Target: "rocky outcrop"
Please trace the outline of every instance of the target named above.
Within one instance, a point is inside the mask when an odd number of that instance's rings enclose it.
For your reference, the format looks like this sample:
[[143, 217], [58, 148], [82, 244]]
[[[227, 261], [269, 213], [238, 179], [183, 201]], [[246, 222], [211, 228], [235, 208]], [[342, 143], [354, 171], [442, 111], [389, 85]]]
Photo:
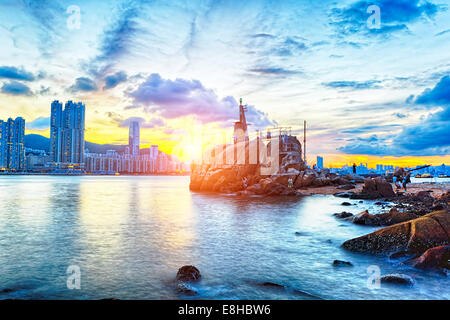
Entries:
[[407, 211], [415, 213], [417, 215], [422, 216], [431, 212], [441, 210], [448, 210], [449, 206], [449, 201], [446, 194], [444, 194], [439, 197], [433, 197], [432, 192], [428, 191], [421, 191], [414, 194], [409, 194], [403, 195], [399, 197], [394, 200], [396, 208], [400, 211]]
[[387, 254], [398, 251], [407, 251], [413, 253], [422, 253], [428, 249], [442, 245], [446, 245], [450, 243], [450, 213], [446, 210], [441, 211], [437, 211], [409, 221], [393, 225], [360, 237], [345, 241], [342, 246], [346, 249], [355, 252], [379, 254]]
[[450, 269], [450, 245], [446, 245], [444, 246], [440, 246], [429, 249], [420, 256], [406, 262], [411, 265], [417, 268], [424, 269]]
[[199, 280], [201, 277], [200, 271], [194, 266], [190, 265], [189, 265], [179, 268], [179, 269], [176, 276], [176, 280], [178, 281], [187, 282], [191, 282]]
[[394, 192], [391, 184], [381, 177], [374, 178], [368, 178], [364, 180], [364, 185], [361, 193], [352, 195], [351, 198], [356, 199], [369, 199], [388, 198], [392, 198], [396, 196], [395, 192]]
[[[311, 169], [298, 166], [293, 167], [292, 164], [286, 164], [282, 170], [283, 174], [277, 174], [270, 176], [262, 176], [259, 174], [260, 170], [260, 166], [256, 165], [237, 165], [219, 168], [216, 168], [209, 165], [193, 165], [191, 175], [190, 190], [204, 192], [231, 193], [241, 192], [240, 195], [301, 195], [294, 190], [305, 188], [335, 185], [344, 185], [343, 189], [347, 189], [354, 188], [354, 183], [363, 181], [362, 177], [349, 175], [347, 176], [340, 176], [331, 173], [325, 169], [320, 172]], [[292, 180], [293, 187], [287, 188]], [[247, 180], [246, 187], [243, 182], [245, 178]]]
[[366, 210], [357, 215], [353, 216], [351, 220], [354, 224], [373, 226], [388, 226], [403, 222], [412, 220], [418, 218], [419, 216], [413, 213], [409, 212], [398, 212], [396, 208], [392, 208], [390, 211], [380, 214], [371, 214]]

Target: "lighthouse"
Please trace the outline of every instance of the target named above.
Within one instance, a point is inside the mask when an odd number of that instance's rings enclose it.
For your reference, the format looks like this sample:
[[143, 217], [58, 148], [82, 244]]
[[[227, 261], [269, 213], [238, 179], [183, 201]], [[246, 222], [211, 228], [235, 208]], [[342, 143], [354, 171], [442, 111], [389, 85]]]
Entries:
[[247, 107], [242, 104], [242, 98], [240, 98], [239, 109], [239, 121], [235, 122], [234, 127], [234, 143], [235, 147], [234, 158], [236, 164], [249, 164], [249, 156], [248, 151], [249, 139], [246, 120], [245, 111], [247, 111]]

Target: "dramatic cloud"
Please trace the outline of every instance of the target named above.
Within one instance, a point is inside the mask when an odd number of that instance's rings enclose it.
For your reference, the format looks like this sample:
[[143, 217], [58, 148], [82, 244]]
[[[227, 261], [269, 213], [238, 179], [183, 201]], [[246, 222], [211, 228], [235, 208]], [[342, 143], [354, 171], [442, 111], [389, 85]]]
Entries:
[[365, 89], [369, 89], [380, 88], [381, 86], [377, 85], [381, 82], [380, 81], [374, 80], [371, 80], [367, 81], [337, 81], [322, 83], [324, 86], [332, 88], [348, 88], [358, 90]]
[[15, 95], [21, 95], [28, 96], [32, 95], [32, 93], [29, 87], [19, 82], [15, 81], [12, 81], [8, 83], [4, 83], [1, 89], [1, 92], [6, 94]]
[[119, 121], [119, 127], [128, 127], [130, 126], [130, 122], [135, 121], [139, 122], [140, 126], [140, 128], [148, 129], [152, 128], [161, 127], [165, 125], [164, 121], [162, 119], [158, 118], [153, 118], [148, 121], [141, 117], [132, 117]]
[[[238, 118], [238, 105], [235, 99], [231, 95], [220, 100], [213, 90], [205, 88], [199, 80], [192, 80], [178, 79], [174, 80], [164, 79], [158, 74], [152, 74], [134, 91], [128, 94], [134, 98], [135, 104], [142, 105], [150, 112], [157, 112], [164, 118], [171, 119], [192, 116], [203, 123], [216, 122], [226, 123], [230, 124]], [[247, 114], [248, 121], [257, 127], [262, 127], [273, 125], [273, 121], [269, 120], [266, 114], [258, 110], [253, 106], [247, 106], [248, 109]]]
[[91, 61], [88, 67], [89, 71], [97, 77], [104, 75], [115, 62], [118, 58], [127, 53], [131, 44], [139, 29], [138, 26], [137, 19], [142, 10], [142, 5], [141, 1], [127, 1], [122, 3], [118, 6], [112, 22], [108, 26], [103, 33], [99, 48], [100, 54]]
[[107, 89], [113, 88], [117, 86], [119, 84], [126, 81], [127, 80], [127, 76], [125, 72], [121, 71], [120, 71], [116, 73], [108, 76], [105, 79], [105, 85], [103, 88], [104, 90]]
[[77, 77], [75, 84], [70, 87], [69, 90], [73, 92], [84, 91], [93, 91], [97, 90], [97, 86], [95, 82], [91, 79], [86, 77], [79, 77], [78, 79]]
[[450, 105], [450, 76], [444, 76], [439, 82], [433, 89], [427, 89], [420, 95], [416, 98], [415, 102], [419, 104], [443, 105]]
[[23, 68], [19, 69], [15, 67], [11, 66], [1, 66], [0, 69], [0, 78], [4, 78], [18, 80], [28, 81], [32, 81], [35, 79], [34, 75], [30, 72], [25, 71]]
[[49, 129], [50, 121], [50, 117], [40, 117], [30, 122], [26, 122], [26, 127], [28, 130], [43, 131]]
[[348, 144], [337, 149], [346, 153], [353, 154], [391, 155], [398, 156], [406, 155], [419, 156], [450, 154], [450, 76], [445, 76], [431, 89], [427, 89], [415, 99], [415, 104], [424, 104], [434, 106], [439, 106], [443, 109], [432, 114], [421, 122], [403, 127], [401, 132], [397, 135], [382, 137], [373, 136], [368, 139], [363, 138], [349, 139]]
[[[362, 0], [354, 3], [346, 7], [340, 8], [335, 8], [331, 11], [330, 18], [330, 24], [334, 26], [338, 34], [342, 36], [358, 33], [387, 34], [397, 31], [409, 29], [406, 24], [414, 22], [423, 17], [433, 18], [439, 10], [441, 8], [429, 1], [413, 0]], [[380, 7], [381, 15], [381, 26], [379, 29], [373, 28], [369, 29], [365, 23], [371, 14], [367, 13], [367, 8], [372, 5], [376, 5]]]

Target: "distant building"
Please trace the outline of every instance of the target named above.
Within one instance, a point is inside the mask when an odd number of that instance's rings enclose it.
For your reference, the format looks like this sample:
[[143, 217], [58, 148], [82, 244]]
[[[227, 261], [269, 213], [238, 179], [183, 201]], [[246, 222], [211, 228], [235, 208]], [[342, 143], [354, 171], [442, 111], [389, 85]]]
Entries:
[[57, 167], [63, 167], [82, 168], [84, 161], [84, 152], [85, 142], [84, 138], [85, 124], [85, 105], [80, 102], [76, 103], [69, 101], [65, 104], [65, 110], [62, 109], [62, 103], [56, 100], [51, 103], [50, 137], [50, 162]]
[[137, 121], [132, 121], [130, 122], [129, 133], [129, 153], [134, 156], [138, 156], [139, 155], [140, 143], [140, 129], [139, 122]]
[[158, 145], [151, 145], [150, 152], [150, 158], [155, 160], [156, 158], [157, 160], [158, 154]]
[[25, 133], [25, 119], [19, 117], [14, 120], [10, 117], [7, 122], [0, 120], [0, 169], [4, 170], [21, 171], [25, 169], [24, 137]]
[[323, 157], [319, 156], [317, 156], [317, 167], [320, 169], [324, 168], [323, 161]]

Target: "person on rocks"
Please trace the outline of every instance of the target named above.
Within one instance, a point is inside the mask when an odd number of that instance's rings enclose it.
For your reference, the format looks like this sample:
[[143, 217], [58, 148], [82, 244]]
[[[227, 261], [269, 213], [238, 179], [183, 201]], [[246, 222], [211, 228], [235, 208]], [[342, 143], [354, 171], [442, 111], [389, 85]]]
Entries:
[[403, 178], [402, 183], [403, 188], [406, 193], [407, 189], [407, 183], [410, 183], [411, 182], [410, 178], [411, 174], [410, 172], [407, 172]]
[[293, 182], [292, 178], [289, 178], [288, 181], [288, 188], [293, 188]]
[[397, 192], [402, 186], [400, 183], [401, 180], [403, 183], [403, 178], [406, 174], [404, 168], [400, 167], [394, 171], [393, 178], [394, 185], [396, 189]]
[[353, 170], [353, 174], [356, 174], [356, 165], [357, 164], [353, 163], [352, 170]]
[[248, 181], [247, 177], [243, 177], [242, 181], [243, 189], [246, 189], [248, 185]]

